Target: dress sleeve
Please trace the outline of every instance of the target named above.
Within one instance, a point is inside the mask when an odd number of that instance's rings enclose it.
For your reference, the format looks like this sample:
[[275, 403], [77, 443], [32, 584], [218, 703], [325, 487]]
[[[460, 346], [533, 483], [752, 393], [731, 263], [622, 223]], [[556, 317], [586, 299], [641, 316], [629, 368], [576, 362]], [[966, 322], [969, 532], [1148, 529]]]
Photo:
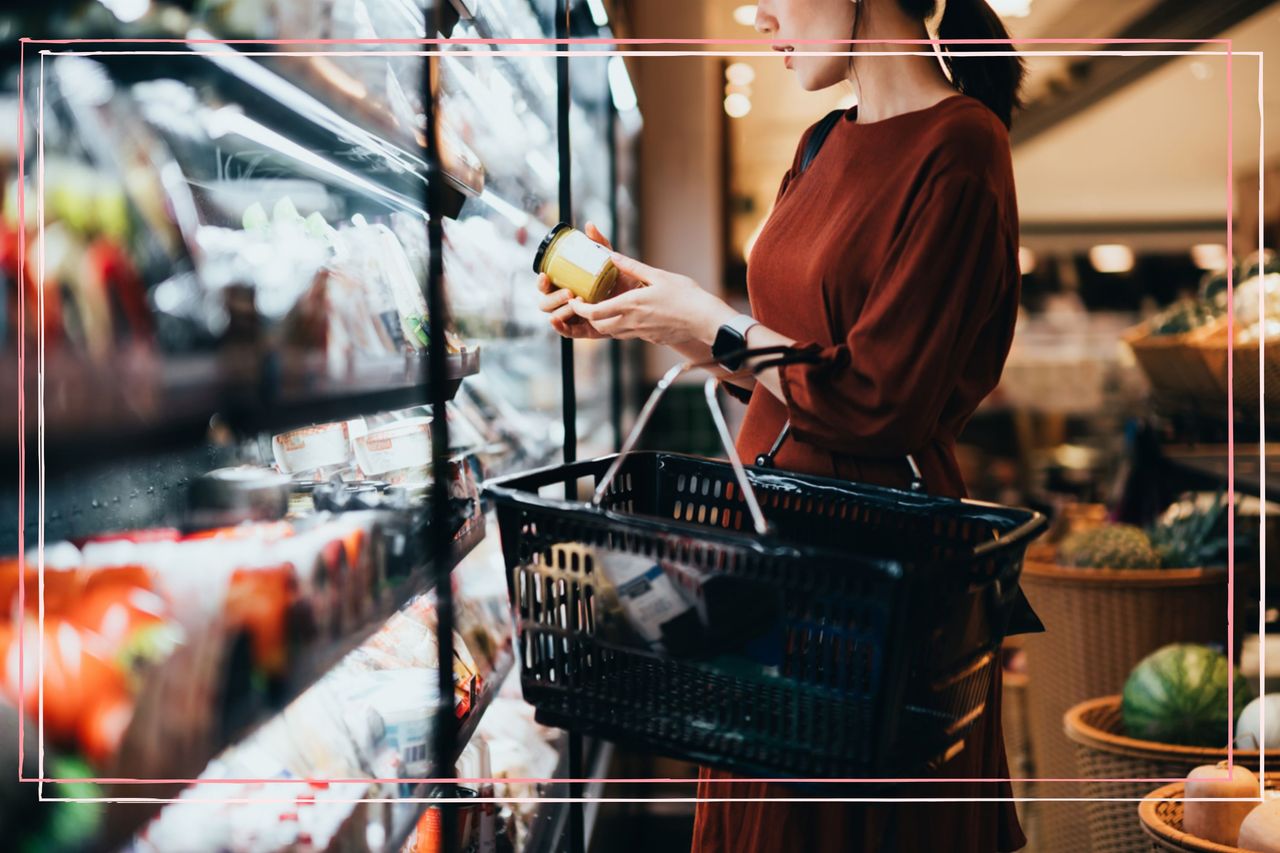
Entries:
[[816, 363], [791, 365], [781, 369], [781, 382], [795, 438], [838, 452], [869, 456], [897, 456], [919, 451], [931, 438], [977, 339], [1006, 290], [1014, 249], [995, 193], [977, 176], [935, 176], [907, 214], [846, 338], [831, 347], [802, 342], [800, 347], [816, 355]]

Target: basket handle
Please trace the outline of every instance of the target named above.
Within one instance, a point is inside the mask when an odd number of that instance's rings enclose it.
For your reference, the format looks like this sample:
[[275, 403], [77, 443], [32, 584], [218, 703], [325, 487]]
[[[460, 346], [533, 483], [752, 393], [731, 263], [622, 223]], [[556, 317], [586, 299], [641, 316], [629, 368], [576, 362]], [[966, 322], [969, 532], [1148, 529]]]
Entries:
[[[697, 368], [708, 368], [718, 366], [715, 360], [699, 362], [687, 361], [673, 367], [662, 377], [638, 414], [636, 422], [610, 466], [595, 489], [592, 500], [593, 506], [599, 506], [627, 456], [633, 451], [659, 402], [671, 385], [683, 374]], [[710, 414], [746, 503], [754, 528], [759, 535], [768, 535], [769, 527], [736, 449], [718, 401], [716, 392], [720, 379], [711, 375], [704, 384], [704, 392]], [[753, 372], [808, 357], [789, 347], [780, 346], [741, 351], [740, 355], [747, 357], [777, 356], [765, 359], [751, 368]], [[739, 371], [729, 376], [743, 375], [747, 371]]]

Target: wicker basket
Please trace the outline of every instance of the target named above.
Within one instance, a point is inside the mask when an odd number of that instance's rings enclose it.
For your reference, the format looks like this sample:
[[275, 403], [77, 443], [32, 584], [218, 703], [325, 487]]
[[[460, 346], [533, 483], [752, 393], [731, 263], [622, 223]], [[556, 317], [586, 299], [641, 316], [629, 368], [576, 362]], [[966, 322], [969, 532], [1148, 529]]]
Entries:
[[[1074, 743], [1079, 777], [1091, 779], [1135, 779], [1158, 780], [1181, 779], [1193, 768], [1227, 760], [1227, 750], [1166, 744], [1123, 736], [1120, 696], [1108, 696], [1083, 702], [1069, 710], [1064, 718], [1065, 733]], [[1114, 782], [1084, 782], [1082, 795], [1094, 800], [1086, 804], [1093, 853], [1122, 853], [1142, 849], [1149, 843], [1138, 822], [1133, 820], [1133, 803], [1101, 801], [1096, 798], [1141, 798], [1149, 792], [1154, 781]], [[1234, 761], [1256, 771], [1259, 765], [1259, 752], [1255, 750], [1234, 750]], [[1267, 750], [1268, 762], [1280, 760], [1280, 750]]]
[[[1257, 415], [1261, 378], [1264, 375], [1268, 390], [1266, 410], [1267, 419], [1280, 414], [1280, 340], [1269, 341], [1265, 347], [1261, 342], [1237, 343], [1229, 349], [1226, 320], [1220, 320], [1211, 326], [1193, 345], [1217, 384], [1219, 396], [1225, 405], [1228, 385], [1227, 370], [1229, 353], [1232, 354], [1234, 385], [1233, 405], [1236, 409], [1248, 415]], [[1260, 370], [1260, 355], [1264, 360]]]
[[[1028, 553], [1020, 583], [1046, 626], [1046, 632], [1025, 637], [1029, 678], [1028, 705], [1032, 749], [1037, 778], [1076, 778], [1074, 745], [1063, 735], [1062, 716], [1075, 704], [1087, 698], [1119, 692], [1133, 666], [1153, 650], [1171, 642], [1221, 642], [1226, 635], [1227, 577], [1225, 569], [1138, 570], [1066, 568], [1034, 559], [1044, 552]], [[1088, 850], [1088, 828], [1074, 803], [1043, 802], [1038, 814], [1044, 851], [1074, 851]], [[1046, 794], [1055, 797], [1078, 796], [1079, 785], [1055, 784]]]
[[[1241, 848], [1219, 844], [1183, 832], [1183, 809], [1184, 783], [1178, 782], [1161, 787], [1147, 794], [1139, 804], [1138, 811], [1139, 825], [1148, 838], [1154, 851], [1171, 851], [1175, 853], [1249, 853]], [[1269, 789], [1280, 787], [1280, 773], [1267, 773], [1264, 778], [1264, 786]]]
[[1206, 405], [1213, 405], [1224, 399], [1224, 393], [1197, 345], [1203, 339], [1211, 333], [1211, 326], [1180, 334], [1152, 336], [1150, 320], [1129, 330], [1123, 337], [1157, 396], [1174, 401], [1192, 401]]

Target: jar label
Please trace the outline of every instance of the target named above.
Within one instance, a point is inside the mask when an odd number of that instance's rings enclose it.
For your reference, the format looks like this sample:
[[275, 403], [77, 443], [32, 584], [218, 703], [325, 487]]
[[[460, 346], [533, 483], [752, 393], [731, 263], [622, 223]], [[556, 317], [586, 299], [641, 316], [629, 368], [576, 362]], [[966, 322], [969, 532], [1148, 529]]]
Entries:
[[609, 251], [580, 232], [575, 231], [563, 236], [556, 248], [556, 252], [568, 262], [596, 276], [603, 270], [610, 257]]

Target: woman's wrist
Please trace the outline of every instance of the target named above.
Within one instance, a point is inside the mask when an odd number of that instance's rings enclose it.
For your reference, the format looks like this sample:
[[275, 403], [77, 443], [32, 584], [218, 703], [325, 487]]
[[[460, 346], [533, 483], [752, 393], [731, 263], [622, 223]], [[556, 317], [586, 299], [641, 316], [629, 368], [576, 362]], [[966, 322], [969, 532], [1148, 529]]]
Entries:
[[699, 320], [694, 324], [693, 337], [699, 342], [709, 347], [713, 345], [721, 327], [740, 313], [728, 304], [708, 293], [708, 308], [699, 314]]

